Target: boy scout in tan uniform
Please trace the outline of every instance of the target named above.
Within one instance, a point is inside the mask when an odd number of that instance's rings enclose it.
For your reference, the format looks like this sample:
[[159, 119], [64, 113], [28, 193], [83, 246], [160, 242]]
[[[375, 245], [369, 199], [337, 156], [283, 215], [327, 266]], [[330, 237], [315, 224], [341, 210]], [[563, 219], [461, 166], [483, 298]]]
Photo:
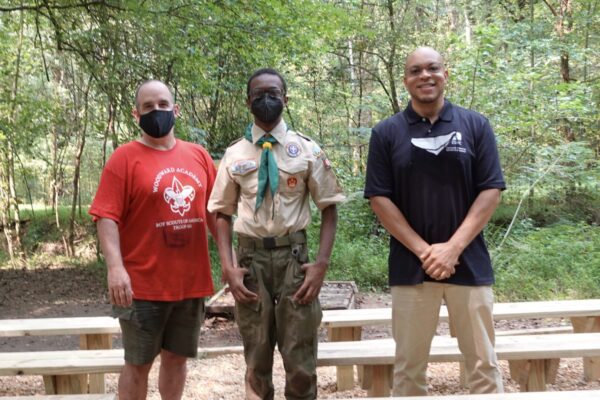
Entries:
[[[285, 81], [275, 70], [265, 69], [256, 72], [250, 79], [248, 85], [248, 103], [255, 117], [255, 123], [247, 128], [245, 136], [228, 148], [220, 164], [208, 209], [217, 213], [218, 244], [224, 276], [236, 301], [236, 318], [243, 341], [247, 368], [245, 380], [247, 399], [273, 399], [274, 393], [272, 381], [273, 349], [276, 343], [282, 356], [286, 373], [285, 399], [315, 399], [317, 394], [316, 367], [318, 337], [317, 332], [322, 316], [318, 295], [328, 265], [335, 234], [337, 215], [336, 204], [342, 201], [344, 197], [328, 160], [318, 145], [308, 138], [288, 129], [281, 116], [282, 107], [287, 101], [285, 94]], [[309, 264], [305, 229], [311, 218], [309, 194], [322, 214], [319, 250], [315, 262]], [[238, 213], [232, 228], [238, 238], [237, 256], [238, 266], [234, 265], [231, 248], [231, 216]]]

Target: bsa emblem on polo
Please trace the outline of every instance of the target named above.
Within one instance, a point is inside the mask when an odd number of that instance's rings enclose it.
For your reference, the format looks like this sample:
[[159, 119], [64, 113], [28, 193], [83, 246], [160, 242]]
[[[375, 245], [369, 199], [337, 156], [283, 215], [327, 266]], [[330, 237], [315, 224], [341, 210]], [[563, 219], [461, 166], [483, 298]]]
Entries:
[[288, 156], [294, 158], [301, 154], [300, 146], [297, 143], [293, 142], [289, 142], [291, 143], [286, 144], [285, 148]]
[[287, 179], [287, 183], [288, 187], [292, 188], [296, 187], [297, 183], [297, 178], [293, 177], [291, 177]]

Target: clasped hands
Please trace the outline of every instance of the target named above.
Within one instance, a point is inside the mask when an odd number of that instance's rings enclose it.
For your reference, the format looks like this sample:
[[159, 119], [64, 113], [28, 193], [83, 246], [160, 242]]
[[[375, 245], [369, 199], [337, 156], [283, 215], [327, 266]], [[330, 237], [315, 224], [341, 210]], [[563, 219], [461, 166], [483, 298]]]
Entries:
[[456, 246], [449, 242], [431, 244], [418, 256], [422, 263], [422, 267], [427, 275], [436, 280], [443, 280], [448, 278], [455, 273], [455, 268], [459, 263], [458, 259], [462, 251]]

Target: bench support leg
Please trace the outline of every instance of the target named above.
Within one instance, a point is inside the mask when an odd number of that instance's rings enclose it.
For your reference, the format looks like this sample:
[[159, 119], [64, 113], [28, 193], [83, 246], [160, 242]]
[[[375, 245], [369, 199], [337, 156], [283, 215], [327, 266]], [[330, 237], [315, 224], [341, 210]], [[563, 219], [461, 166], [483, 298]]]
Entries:
[[[362, 330], [361, 327], [344, 327], [340, 328], [328, 328], [328, 334], [329, 340], [333, 342], [342, 341], [356, 341], [361, 339]], [[337, 389], [340, 391], [352, 389], [354, 386], [354, 366], [336, 366], [337, 376]]]
[[[112, 338], [110, 334], [89, 334], [80, 336], [80, 348], [83, 350], [110, 349], [112, 348]], [[89, 374], [89, 387], [85, 393], [97, 393], [102, 394], [106, 393], [105, 386], [105, 375], [101, 373]]]
[[87, 374], [78, 374], [76, 375], [61, 375], [43, 376], [46, 392], [46, 394], [83, 394], [87, 393]]
[[391, 371], [393, 371], [393, 366], [389, 365], [374, 365], [372, 366], [365, 366], [365, 371], [370, 369], [371, 373], [372, 383], [368, 391], [369, 397], [389, 397], [390, 395], [391, 380], [390, 379], [391, 375]]
[[361, 388], [365, 390], [367, 390], [371, 388], [372, 382], [372, 368], [369, 366], [360, 366], [359, 375], [359, 379]]
[[[600, 317], [573, 317], [571, 320], [574, 332], [577, 333], [600, 332]], [[583, 357], [584, 376], [585, 380], [589, 381], [600, 380], [600, 357]]]
[[45, 388], [45, 392], [48, 396], [49, 395], [57, 394], [56, 387], [56, 381], [55, 376], [45, 375], [44, 374], [43, 379]]
[[558, 368], [559, 359], [542, 359], [538, 360], [510, 360], [509, 363], [511, 375], [511, 378], [519, 383], [521, 392], [540, 391], [546, 391], [546, 383], [555, 380], [556, 372]]
[[560, 362], [560, 359], [548, 359], [543, 361], [545, 361], [545, 371], [546, 383], [551, 384], [555, 384], [558, 370]]

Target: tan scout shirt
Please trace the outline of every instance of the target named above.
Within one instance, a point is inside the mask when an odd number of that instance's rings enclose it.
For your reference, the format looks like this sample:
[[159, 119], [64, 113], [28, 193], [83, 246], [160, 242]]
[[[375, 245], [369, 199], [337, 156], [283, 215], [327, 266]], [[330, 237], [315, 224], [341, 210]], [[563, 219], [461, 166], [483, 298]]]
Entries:
[[238, 214], [233, 227], [235, 232], [254, 237], [278, 237], [304, 229], [310, 222], [311, 218], [308, 193], [320, 210], [330, 205], [339, 203], [345, 198], [330, 165], [329, 161], [318, 145], [311, 140], [292, 131], [288, 131], [283, 119], [270, 133], [279, 142], [273, 145], [272, 149], [279, 171], [279, 186], [274, 198], [268, 188], [263, 202], [255, 215], [255, 208], [258, 185], [258, 171], [263, 148], [255, 143], [266, 133], [260, 127], [252, 125], [252, 143], [245, 139], [237, 141], [227, 149], [220, 163], [216, 179], [208, 205], [208, 211], [230, 215]]

